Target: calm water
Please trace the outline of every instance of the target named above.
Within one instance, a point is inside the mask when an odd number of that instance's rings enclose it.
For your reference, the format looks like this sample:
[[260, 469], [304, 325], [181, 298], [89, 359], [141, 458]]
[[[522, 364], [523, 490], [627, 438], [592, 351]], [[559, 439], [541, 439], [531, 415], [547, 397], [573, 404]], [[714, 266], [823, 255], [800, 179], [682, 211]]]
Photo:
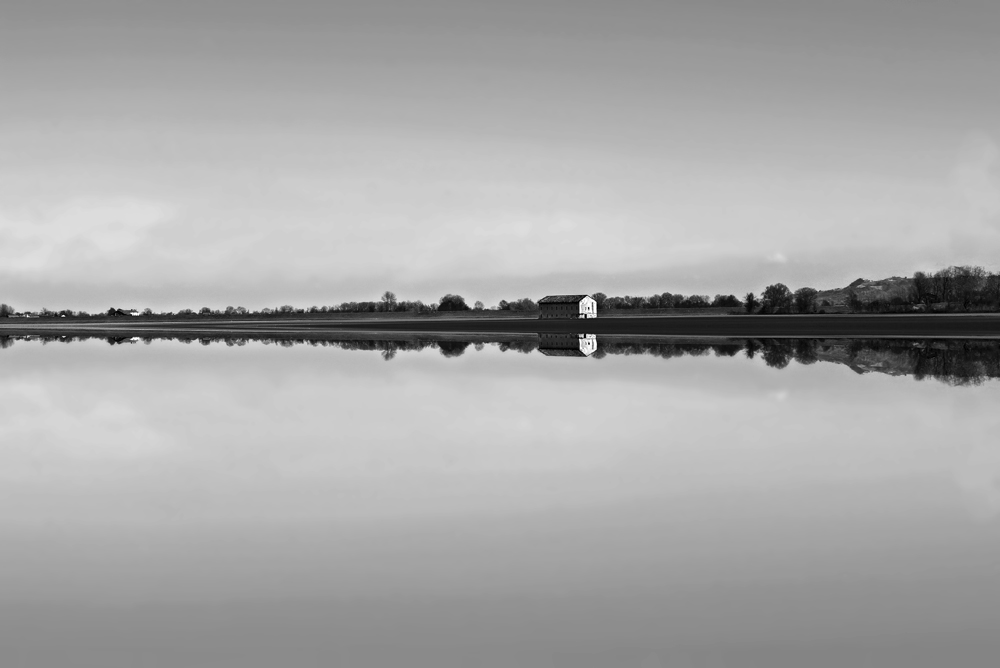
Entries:
[[81, 340], [64, 343], [0, 338], [0, 652], [3, 666], [371, 666], [709, 667], [724, 666], [995, 666], [1000, 655], [1000, 392], [998, 343], [601, 340], [574, 357], [569, 344], [528, 337], [470, 341], [426, 338], [367, 340], [300, 342]]

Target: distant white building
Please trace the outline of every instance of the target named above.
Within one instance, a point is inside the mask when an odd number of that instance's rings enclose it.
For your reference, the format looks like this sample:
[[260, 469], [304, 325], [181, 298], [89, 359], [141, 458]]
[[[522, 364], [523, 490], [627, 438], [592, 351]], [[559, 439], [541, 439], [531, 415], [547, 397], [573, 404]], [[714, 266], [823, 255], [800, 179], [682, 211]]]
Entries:
[[597, 303], [590, 295], [553, 295], [545, 297], [538, 301], [541, 319], [560, 318], [568, 318], [585, 319], [597, 317]]
[[597, 351], [597, 338], [595, 334], [555, 333], [544, 333], [540, 335], [539, 352], [547, 356], [572, 357], [588, 357]]

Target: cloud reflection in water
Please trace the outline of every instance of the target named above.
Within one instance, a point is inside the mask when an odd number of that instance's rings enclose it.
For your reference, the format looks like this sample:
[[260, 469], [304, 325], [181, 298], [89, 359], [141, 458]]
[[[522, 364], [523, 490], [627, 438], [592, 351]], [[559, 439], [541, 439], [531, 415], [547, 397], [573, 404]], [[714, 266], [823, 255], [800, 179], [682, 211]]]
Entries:
[[[223, 339], [148, 340], [92, 338], [11, 340], [0, 357], [0, 526], [10, 565], [0, 577], [8, 608], [0, 605], [6, 643], [31, 606], [44, 606], [57, 631], [80, 627], [72, 605], [89, 605], [93, 619], [117, 619], [111, 610], [130, 605], [140, 625], [177, 605], [203, 626], [213, 614], [230, 618], [250, 645], [275, 631], [248, 621], [269, 615], [340, 622], [299, 639], [305, 644], [378, 647], [375, 619], [394, 620], [399, 647], [444, 647], [459, 629], [472, 647], [523, 646], [547, 655], [572, 645], [590, 657], [623, 641], [664, 657], [665, 646], [745, 656], [746, 648], [785, 642], [788, 628], [831, 650], [869, 641], [872, 624], [912, 637], [949, 633], [944, 613], [961, 599], [971, 615], [988, 618], [995, 596], [969, 600], [965, 591], [1000, 592], [992, 563], [997, 537], [976, 522], [996, 516], [995, 373], [996, 342], [717, 341], [602, 338], [590, 358], [562, 359], [539, 355], [537, 337], [355, 336], [338, 339]], [[556, 622], [544, 637], [510, 620], [523, 617], [528, 600], [534, 612]], [[182, 630], [189, 647], [218, 648], [223, 641]], [[991, 637], [965, 634], [968, 648], [984, 648]], [[914, 383], [905, 378], [939, 378], [945, 383]], [[905, 584], [906, 597], [884, 596]], [[814, 610], [806, 625], [800, 606]], [[758, 623], [748, 610], [766, 611]]]

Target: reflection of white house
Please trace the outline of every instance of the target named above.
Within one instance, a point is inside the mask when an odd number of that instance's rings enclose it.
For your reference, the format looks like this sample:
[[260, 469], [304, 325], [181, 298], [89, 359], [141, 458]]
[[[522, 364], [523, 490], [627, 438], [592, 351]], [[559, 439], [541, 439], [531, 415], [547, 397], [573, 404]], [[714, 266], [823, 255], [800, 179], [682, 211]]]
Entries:
[[590, 295], [554, 295], [545, 297], [538, 301], [540, 309], [540, 318], [544, 319], [555, 318], [597, 318], [597, 303]]
[[597, 351], [597, 339], [595, 334], [555, 333], [542, 333], [540, 337], [539, 352], [547, 356], [588, 357]]

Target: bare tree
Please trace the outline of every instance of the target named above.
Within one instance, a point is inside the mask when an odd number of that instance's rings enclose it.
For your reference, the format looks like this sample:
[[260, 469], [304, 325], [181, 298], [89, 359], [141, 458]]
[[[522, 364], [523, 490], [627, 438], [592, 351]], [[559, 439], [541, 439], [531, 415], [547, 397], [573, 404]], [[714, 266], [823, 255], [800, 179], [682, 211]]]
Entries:
[[932, 293], [934, 288], [933, 282], [933, 278], [921, 271], [919, 271], [914, 273], [913, 280], [913, 285], [917, 295], [917, 301], [926, 303], [926, 296]]
[[438, 311], [466, 311], [470, 310], [463, 297], [459, 295], [449, 294], [442, 297], [437, 308]]
[[856, 290], [852, 289], [848, 293], [848, 307], [851, 312], [860, 312], [864, 306], [864, 303], [859, 296]]
[[713, 300], [711, 306], [714, 307], [728, 307], [733, 308], [742, 306], [742, 305], [738, 298], [733, 295], [725, 295], [717, 294]]
[[815, 309], [817, 295], [818, 291], [812, 288], [806, 287], [795, 291], [794, 296], [794, 301], [797, 311], [801, 313], [806, 313]]
[[762, 302], [765, 309], [770, 312], [777, 312], [786, 311], [790, 308], [792, 301], [792, 293], [783, 283], [776, 283], [766, 287], [762, 295]]
[[984, 286], [984, 297], [992, 306], [995, 310], [999, 306], [998, 302], [1000, 302], [1000, 274], [990, 273], [986, 278]]
[[390, 291], [386, 291], [381, 297], [380, 310], [384, 312], [394, 311], [398, 303], [396, 294]]

